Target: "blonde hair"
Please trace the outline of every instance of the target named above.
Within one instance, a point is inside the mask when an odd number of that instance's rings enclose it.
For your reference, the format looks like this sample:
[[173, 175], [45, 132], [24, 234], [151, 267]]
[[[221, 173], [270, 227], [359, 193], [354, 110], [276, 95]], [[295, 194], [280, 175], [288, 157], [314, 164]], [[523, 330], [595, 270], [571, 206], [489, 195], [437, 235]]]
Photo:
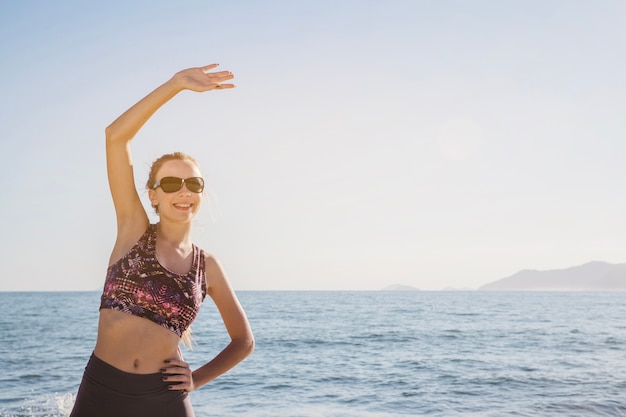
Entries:
[[191, 327], [188, 327], [182, 334], [180, 343], [182, 343], [185, 347], [189, 349], [193, 349], [193, 339]]

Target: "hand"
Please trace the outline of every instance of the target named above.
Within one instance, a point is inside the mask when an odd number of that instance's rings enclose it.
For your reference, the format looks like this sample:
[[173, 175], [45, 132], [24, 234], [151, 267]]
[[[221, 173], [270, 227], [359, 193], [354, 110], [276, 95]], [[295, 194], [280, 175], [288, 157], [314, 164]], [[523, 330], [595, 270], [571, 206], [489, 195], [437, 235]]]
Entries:
[[225, 81], [233, 79], [234, 75], [229, 71], [207, 72], [217, 67], [220, 64], [212, 64], [203, 67], [191, 68], [180, 71], [174, 75], [174, 80], [179, 83], [181, 88], [198, 92], [202, 92], [217, 89], [222, 89], [235, 88], [234, 84], [221, 84]]
[[189, 364], [179, 359], [169, 359], [164, 361], [166, 365], [161, 370], [163, 377], [163, 381], [169, 384], [168, 388], [171, 390], [179, 390], [189, 392], [193, 391], [195, 387], [193, 380], [193, 376]]

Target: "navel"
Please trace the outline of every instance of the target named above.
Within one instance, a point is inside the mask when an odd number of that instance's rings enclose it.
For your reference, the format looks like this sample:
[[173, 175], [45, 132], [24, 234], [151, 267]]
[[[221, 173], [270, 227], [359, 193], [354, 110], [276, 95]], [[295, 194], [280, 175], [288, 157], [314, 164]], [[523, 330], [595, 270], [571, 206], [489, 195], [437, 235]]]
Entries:
[[133, 363], [134, 370], [135, 368], [136, 370], [139, 366], [139, 359], [135, 359]]

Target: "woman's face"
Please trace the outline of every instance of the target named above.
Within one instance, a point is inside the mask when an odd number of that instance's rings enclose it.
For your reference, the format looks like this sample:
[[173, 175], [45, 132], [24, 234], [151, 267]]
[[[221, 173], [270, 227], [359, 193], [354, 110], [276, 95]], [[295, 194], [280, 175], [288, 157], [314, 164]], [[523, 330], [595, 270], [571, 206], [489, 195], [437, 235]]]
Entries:
[[[202, 200], [202, 193], [190, 191], [185, 183], [180, 190], [169, 193], [165, 192], [161, 187], [149, 190], [149, 197], [153, 206], [157, 206], [161, 219], [168, 219], [174, 221], [191, 221], [198, 211]], [[157, 182], [161, 180], [165, 177], [173, 177], [185, 179], [195, 177], [203, 177], [196, 164], [188, 160], [172, 160], [164, 163], [157, 172], [156, 177]]]

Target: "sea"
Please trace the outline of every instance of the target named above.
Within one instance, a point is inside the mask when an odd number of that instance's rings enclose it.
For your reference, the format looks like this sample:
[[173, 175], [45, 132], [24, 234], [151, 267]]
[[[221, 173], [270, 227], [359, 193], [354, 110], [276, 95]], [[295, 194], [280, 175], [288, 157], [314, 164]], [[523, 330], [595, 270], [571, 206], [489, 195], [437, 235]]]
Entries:
[[[248, 315], [256, 340], [255, 353], [228, 373], [189, 394], [197, 416], [304, 417], [481, 416], [626, 416], [626, 293], [435, 291], [395, 292], [391, 291], [349, 292], [240, 291], [238, 295]], [[0, 417], [59, 417], [69, 415], [85, 365], [94, 347], [100, 294], [96, 292], [0, 292]], [[195, 342], [192, 350], [183, 350], [185, 358], [194, 368], [213, 358], [228, 342], [225, 329], [209, 297], [193, 327]]]

